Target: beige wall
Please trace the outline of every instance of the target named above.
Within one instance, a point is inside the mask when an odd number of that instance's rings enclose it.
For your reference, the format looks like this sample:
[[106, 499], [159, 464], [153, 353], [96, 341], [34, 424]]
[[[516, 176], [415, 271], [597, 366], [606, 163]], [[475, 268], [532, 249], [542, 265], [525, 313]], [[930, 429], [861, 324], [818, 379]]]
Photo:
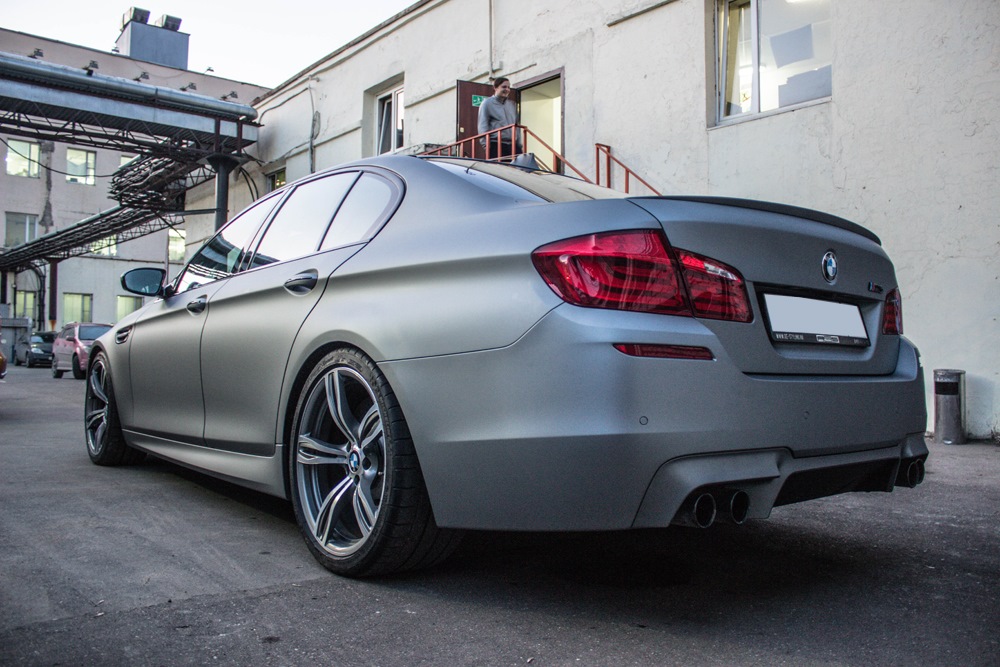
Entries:
[[[1000, 354], [997, 346], [1000, 299], [1000, 189], [997, 185], [1000, 150], [1000, 4], [993, 0], [883, 2], [833, 0], [833, 98], [747, 120], [716, 124], [713, 0], [501, 0], [496, 0], [494, 68], [517, 83], [562, 69], [564, 78], [565, 155], [588, 175], [594, 172], [594, 142], [609, 143], [617, 155], [661, 191], [753, 197], [817, 208], [853, 219], [877, 232], [895, 262], [904, 299], [905, 332], [921, 349], [928, 380], [928, 404], [933, 409], [932, 369], [966, 369], [970, 432], [984, 438], [1000, 425]], [[371, 154], [374, 123], [370, 93], [382, 83], [402, 76], [406, 94], [406, 145], [449, 142], [455, 135], [455, 79], [486, 81], [490, 65], [488, 0], [443, 0], [426, 4], [321, 63], [261, 102], [260, 173], [285, 165], [290, 180], [309, 173], [310, 116], [318, 111], [317, 133], [312, 142], [316, 169]]]

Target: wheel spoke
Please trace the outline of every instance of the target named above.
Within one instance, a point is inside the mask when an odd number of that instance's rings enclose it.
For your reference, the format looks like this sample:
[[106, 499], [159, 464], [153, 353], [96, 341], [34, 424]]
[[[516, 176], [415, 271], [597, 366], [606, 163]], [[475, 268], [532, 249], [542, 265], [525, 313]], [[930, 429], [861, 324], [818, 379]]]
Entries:
[[89, 431], [100, 426], [101, 422], [105, 422], [105, 411], [103, 407], [90, 411], [86, 416], [86, 424]]
[[377, 405], [373, 405], [365, 416], [362, 421], [362, 426], [360, 431], [361, 439], [360, 448], [366, 453], [370, 452], [373, 445], [378, 444], [383, 434], [383, 428], [382, 421], [379, 414]]
[[358, 524], [363, 536], [367, 536], [371, 532], [377, 517], [378, 510], [371, 495], [371, 481], [365, 477], [361, 478], [360, 483], [357, 487], [357, 491], [354, 496], [354, 509]]
[[108, 401], [107, 395], [104, 389], [105, 377], [102, 366], [96, 366], [90, 376], [90, 386], [93, 397], [100, 401], [106, 405]]
[[328, 465], [347, 466], [348, 460], [348, 445], [333, 445], [322, 441], [308, 434], [299, 435], [297, 461], [305, 465]]
[[317, 514], [314, 534], [320, 544], [325, 545], [329, 542], [331, 530], [336, 526], [344, 512], [347, 503], [352, 495], [353, 483], [349, 476], [341, 480], [327, 495]]
[[342, 370], [337, 369], [327, 375], [325, 379], [326, 395], [329, 410], [335, 424], [344, 436], [353, 444], [358, 444], [358, 437], [359, 425], [352, 412], [349, 403], [347, 384], [349, 378]]

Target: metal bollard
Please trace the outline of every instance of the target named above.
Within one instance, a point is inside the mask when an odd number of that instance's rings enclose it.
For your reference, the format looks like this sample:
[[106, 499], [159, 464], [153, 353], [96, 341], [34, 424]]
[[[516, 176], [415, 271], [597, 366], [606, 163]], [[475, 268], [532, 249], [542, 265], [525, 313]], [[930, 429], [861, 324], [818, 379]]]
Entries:
[[935, 369], [934, 374], [935, 402], [935, 416], [934, 439], [936, 443], [953, 444], [964, 444], [966, 440], [965, 379], [965, 371], [950, 369]]

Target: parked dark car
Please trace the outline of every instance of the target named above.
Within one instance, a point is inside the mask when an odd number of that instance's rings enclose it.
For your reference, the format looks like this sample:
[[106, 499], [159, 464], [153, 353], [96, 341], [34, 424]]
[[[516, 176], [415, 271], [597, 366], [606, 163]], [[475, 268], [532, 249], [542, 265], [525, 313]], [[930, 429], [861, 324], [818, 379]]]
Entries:
[[53, 356], [52, 345], [58, 332], [34, 332], [30, 334], [21, 334], [15, 344], [14, 357], [15, 366], [26, 365], [30, 368], [40, 365], [51, 365]]
[[90, 458], [100, 466], [135, 462], [147, 452], [239, 484], [290, 499], [307, 545], [318, 560], [334, 572], [358, 576], [425, 566], [443, 559], [458, 541], [456, 529], [525, 530], [614, 530], [767, 518], [774, 507], [849, 491], [887, 491], [921, 482], [926, 454], [923, 374], [917, 349], [902, 335], [901, 297], [893, 267], [875, 234], [842, 218], [784, 205], [706, 197], [631, 197], [565, 176], [488, 162], [392, 156], [347, 165], [309, 176], [265, 196], [221, 229], [168, 285], [162, 268], [136, 268], [122, 276], [123, 288], [153, 299], [95, 342], [86, 387], [86, 441]]
[[72, 322], [64, 326], [54, 339], [52, 346], [53, 359], [52, 364], [52, 374], [54, 378], [61, 378], [65, 371], [71, 371], [75, 379], [84, 379], [86, 374], [85, 370], [88, 364], [90, 350], [93, 342], [111, 328], [110, 324], [87, 322]]

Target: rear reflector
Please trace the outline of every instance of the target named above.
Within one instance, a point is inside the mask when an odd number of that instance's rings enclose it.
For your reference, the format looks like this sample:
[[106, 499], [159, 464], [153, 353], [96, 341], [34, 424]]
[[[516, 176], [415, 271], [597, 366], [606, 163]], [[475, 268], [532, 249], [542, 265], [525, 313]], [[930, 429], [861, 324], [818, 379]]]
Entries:
[[693, 346], [646, 344], [622, 344], [614, 344], [615, 349], [629, 356], [697, 360], [715, 360], [714, 354], [708, 348]]

